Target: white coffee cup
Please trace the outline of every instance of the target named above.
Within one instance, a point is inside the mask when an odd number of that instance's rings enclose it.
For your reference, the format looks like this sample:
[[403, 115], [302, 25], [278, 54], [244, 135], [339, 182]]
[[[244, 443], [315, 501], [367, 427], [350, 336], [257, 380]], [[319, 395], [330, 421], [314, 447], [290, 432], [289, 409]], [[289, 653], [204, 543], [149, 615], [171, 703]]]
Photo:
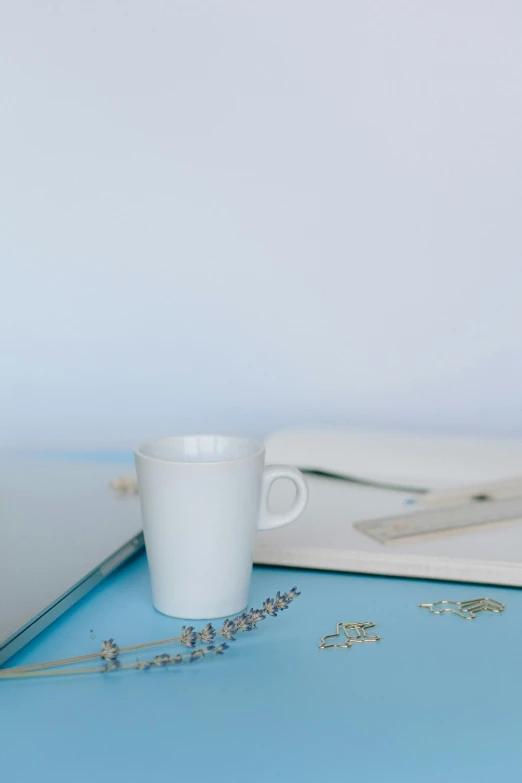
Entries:
[[[208, 435], [170, 437], [148, 441], [135, 452], [135, 457], [146, 547], [151, 579], [154, 605], [162, 613], [179, 618], [210, 619], [232, 615], [247, 608], [256, 530], [272, 529], [293, 522], [304, 511], [308, 496], [307, 485], [301, 473], [294, 467], [275, 465], [265, 467], [265, 449], [262, 443], [244, 438]], [[274, 514], [268, 509], [268, 495], [272, 483], [279, 478], [291, 479], [298, 491], [291, 507], [286, 513]]]

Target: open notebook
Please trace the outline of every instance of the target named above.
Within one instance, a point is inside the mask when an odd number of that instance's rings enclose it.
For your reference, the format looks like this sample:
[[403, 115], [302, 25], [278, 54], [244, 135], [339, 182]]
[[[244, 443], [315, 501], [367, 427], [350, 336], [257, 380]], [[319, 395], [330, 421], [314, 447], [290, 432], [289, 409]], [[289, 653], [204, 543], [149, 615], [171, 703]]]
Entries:
[[[477, 485], [477, 496], [482, 492], [481, 485], [508, 481], [522, 477], [522, 440], [462, 439], [400, 435], [354, 431], [290, 431], [273, 435], [267, 442], [267, 462], [291, 464], [320, 472], [348, 475], [369, 482], [359, 484], [336, 480], [320, 475], [308, 474], [309, 504], [301, 518], [293, 524], [276, 530], [258, 534], [255, 559], [259, 563], [357, 572], [522, 586], [522, 481], [520, 485], [520, 518], [515, 511], [517, 492], [511, 492], [503, 507], [512, 508], [508, 520], [494, 521], [493, 507], [486, 502], [480, 508], [462, 505], [458, 487]], [[273, 488], [271, 500], [274, 510], [284, 509], [292, 497], [292, 488], [281, 481]], [[423, 509], [431, 510], [432, 535], [417, 535], [419, 524], [411, 525], [409, 517]], [[387, 522], [385, 536], [376, 521], [393, 515], [399, 517], [397, 528], [414, 534], [389, 537], [390, 526]], [[487, 508], [491, 518], [489, 522], [482, 510]], [[452, 506], [451, 517], [445, 506]], [[371, 525], [365, 526], [365, 520], [373, 520]], [[417, 516], [420, 525], [427, 524]], [[469, 518], [474, 512], [478, 520]]]

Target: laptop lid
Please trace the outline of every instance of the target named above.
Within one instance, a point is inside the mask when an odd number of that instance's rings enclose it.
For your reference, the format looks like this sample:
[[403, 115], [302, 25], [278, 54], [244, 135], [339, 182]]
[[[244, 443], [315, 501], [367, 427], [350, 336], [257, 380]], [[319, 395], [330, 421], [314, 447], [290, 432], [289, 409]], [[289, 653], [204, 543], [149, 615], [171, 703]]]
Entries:
[[136, 477], [132, 459], [99, 461], [78, 457], [0, 452], [0, 606], [0, 664], [26, 643], [118, 566], [142, 548], [141, 519], [138, 497], [111, 488], [111, 481], [121, 476]]

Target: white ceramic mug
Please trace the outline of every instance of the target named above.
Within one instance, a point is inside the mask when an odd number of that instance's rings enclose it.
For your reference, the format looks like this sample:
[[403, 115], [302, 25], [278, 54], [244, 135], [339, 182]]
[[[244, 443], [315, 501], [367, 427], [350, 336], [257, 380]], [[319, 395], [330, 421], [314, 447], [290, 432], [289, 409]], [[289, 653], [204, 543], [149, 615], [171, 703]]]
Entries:
[[[154, 605], [162, 613], [179, 618], [210, 619], [231, 615], [246, 609], [252, 570], [255, 531], [272, 529], [293, 522], [305, 508], [308, 495], [306, 481], [295, 467], [275, 465], [265, 467], [265, 449], [262, 443], [243, 438], [207, 435], [169, 437], [148, 441], [135, 452], [135, 457], [146, 547], [151, 579]], [[298, 491], [291, 507], [286, 513], [274, 514], [268, 509], [268, 495], [272, 483], [279, 478], [291, 479]]]

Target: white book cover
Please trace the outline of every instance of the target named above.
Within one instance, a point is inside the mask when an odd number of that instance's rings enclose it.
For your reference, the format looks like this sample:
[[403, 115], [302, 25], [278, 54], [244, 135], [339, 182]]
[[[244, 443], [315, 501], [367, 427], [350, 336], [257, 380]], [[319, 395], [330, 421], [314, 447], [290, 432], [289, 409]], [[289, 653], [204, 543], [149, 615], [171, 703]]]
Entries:
[[[522, 476], [522, 441], [513, 439], [448, 438], [429, 436], [413, 436], [350, 430], [346, 431], [292, 431], [275, 434], [267, 440], [267, 463], [286, 463], [309, 469], [345, 475], [376, 483], [403, 486], [404, 490], [388, 489], [308, 474], [309, 504], [298, 522], [279, 529], [258, 534], [255, 555], [256, 563], [354, 572], [522, 586], [522, 483], [520, 491], [521, 514], [512, 511], [509, 520], [491, 524], [493, 506], [483, 503], [484, 512], [465, 504], [458, 488], [465, 486], [476, 487], [478, 494], [498, 482], [500, 487], [514, 487]], [[384, 543], [355, 526], [365, 521], [398, 515], [400, 524], [410, 528], [408, 516], [424, 509], [440, 509], [432, 517], [438, 519], [438, 529], [430, 535], [413, 536]], [[283, 510], [291, 501], [293, 488], [286, 482], [278, 482], [272, 490], [271, 503], [275, 510]], [[473, 520], [471, 513], [484, 518], [466, 527], [461, 526]], [[441, 530], [440, 519], [447, 520], [447, 530]], [[447, 505], [453, 507], [451, 512], [439, 514]], [[515, 507], [516, 501], [509, 500], [504, 506]], [[424, 493], [405, 489], [429, 491]]]

